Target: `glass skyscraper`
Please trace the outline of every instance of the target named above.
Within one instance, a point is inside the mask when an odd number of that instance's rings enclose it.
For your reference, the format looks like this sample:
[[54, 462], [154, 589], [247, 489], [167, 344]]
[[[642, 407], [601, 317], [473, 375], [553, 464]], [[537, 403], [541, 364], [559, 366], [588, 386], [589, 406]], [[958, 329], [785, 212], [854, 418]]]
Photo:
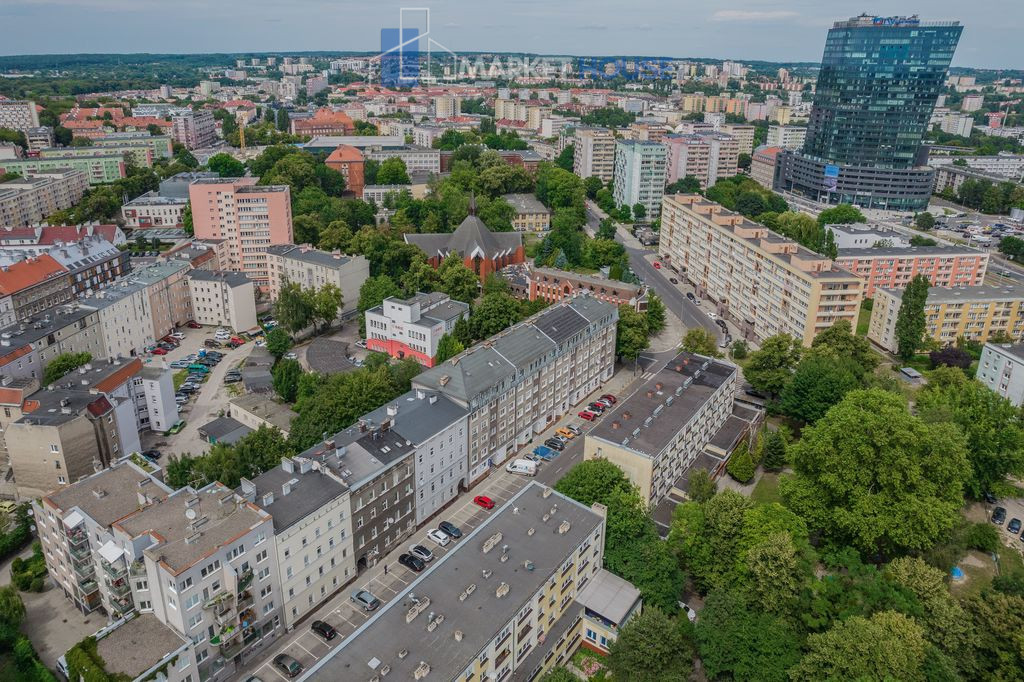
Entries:
[[849, 203], [896, 210], [917, 210], [926, 206], [931, 192], [931, 171], [923, 166], [921, 143], [963, 28], [956, 22], [922, 22], [916, 17], [877, 17], [864, 15], [835, 23], [827, 37], [803, 152], [783, 152], [776, 168], [776, 186], [812, 196], [828, 203]]

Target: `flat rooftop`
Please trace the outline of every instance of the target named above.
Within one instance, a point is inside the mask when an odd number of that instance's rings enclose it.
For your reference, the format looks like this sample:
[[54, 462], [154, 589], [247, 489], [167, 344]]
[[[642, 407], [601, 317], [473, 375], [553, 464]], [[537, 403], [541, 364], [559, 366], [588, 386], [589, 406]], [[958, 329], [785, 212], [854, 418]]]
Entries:
[[243, 286], [253, 282], [244, 273], [231, 271], [221, 270], [216, 271], [200, 269], [193, 269], [188, 274], [189, 278], [194, 280], [212, 282], [223, 282], [232, 287]]
[[298, 415], [286, 404], [278, 402], [269, 397], [258, 394], [246, 394], [229, 400], [230, 405], [258, 417], [283, 431], [289, 431], [291, 421]]
[[302, 471], [301, 460], [297, 458], [287, 463], [291, 470], [286, 470], [284, 462], [250, 481], [243, 480], [237, 492], [262, 508], [272, 516], [275, 533], [282, 532], [348, 491], [348, 487], [335, 478], [320, 469]]
[[727, 363], [691, 353], [682, 352], [631, 395], [619, 401], [610, 413], [606, 414], [587, 435], [624, 447], [650, 458], [656, 458], [675, 437], [683, 426], [739, 371], [736, 367]]
[[101, 526], [106, 527], [138, 510], [139, 502], [135, 491], [146, 493], [152, 498], [163, 499], [170, 491], [159, 481], [129, 462], [123, 461], [117, 465], [99, 472], [48, 495], [43, 498], [44, 502], [66, 514], [73, 509], [79, 509]]
[[874, 258], [881, 257], [910, 258], [915, 257], [967, 255], [972, 256], [987, 255], [980, 251], [965, 246], [951, 245], [937, 245], [933, 246], [901, 247], [839, 248], [838, 253], [838, 259], [849, 258]]
[[[410, 681], [422, 661], [430, 666], [429, 680], [453, 680], [459, 677], [483, 649], [551, 577], [570, 554], [603, 524], [602, 515], [554, 491], [544, 498], [545, 486], [533, 481], [434, 562], [348, 638], [311, 668], [305, 679], [329, 681], [369, 679], [384, 666], [390, 667], [392, 677]], [[412, 595], [421, 600], [429, 598], [430, 604], [409, 623], [406, 616], [414, 605]], [[426, 627], [429, 613], [444, 614], [444, 620], [431, 632]], [[484, 554], [483, 543], [500, 533], [491, 550]], [[495, 591], [503, 584], [508, 585], [508, 593], [499, 598]], [[475, 590], [462, 601], [459, 596], [472, 584]], [[501, 562], [503, 546], [507, 546], [508, 560]], [[460, 642], [454, 636], [456, 629], [463, 634]], [[525, 568], [526, 560], [534, 566], [532, 570]], [[543, 517], [555, 508], [548, 521]]]
[[[939, 304], [979, 302], [1003, 301], [1024, 299], [1024, 285], [1005, 285], [999, 286], [984, 285], [980, 286], [950, 287], [929, 287], [927, 298], [927, 304]], [[883, 290], [898, 299], [902, 299], [903, 290], [887, 288]]]
[[133, 680], [169, 656], [187, 643], [183, 638], [161, 622], [151, 612], [140, 614], [116, 628], [97, 642], [97, 652], [104, 662], [104, 670], [110, 674], [122, 674]]
[[1005, 355], [1009, 355], [1014, 357], [1019, 361], [1024, 361], [1024, 344], [995, 344], [990, 342], [985, 344], [987, 348], [990, 347], [994, 350]]
[[361, 256], [350, 256], [345, 254], [328, 252], [313, 248], [306, 245], [290, 245], [273, 245], [266, 248], [267, 253], [286, 258], [330, 268], [338, 269], [344, 266], [355, 258], [361, 258]]

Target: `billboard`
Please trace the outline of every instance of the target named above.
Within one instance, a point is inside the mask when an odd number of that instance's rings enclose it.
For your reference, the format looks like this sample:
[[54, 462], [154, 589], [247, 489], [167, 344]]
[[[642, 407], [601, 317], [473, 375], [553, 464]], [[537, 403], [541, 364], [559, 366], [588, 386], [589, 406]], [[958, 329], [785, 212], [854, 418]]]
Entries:
[[822, 187], [826, 191], [836, 191], [837, 187], [840, 170], [839, 165], [827, 164], [824, 168]]

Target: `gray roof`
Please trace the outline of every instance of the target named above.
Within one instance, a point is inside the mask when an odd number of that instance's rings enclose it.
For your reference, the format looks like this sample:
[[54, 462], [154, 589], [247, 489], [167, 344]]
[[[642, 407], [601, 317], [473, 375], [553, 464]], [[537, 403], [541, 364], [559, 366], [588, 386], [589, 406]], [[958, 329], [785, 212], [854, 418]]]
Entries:
[[838, 259], [849, 258], [894, 257], [903, 257], [908, 258], [912, 257], [929, 256], [984, 255], [981, 251], [964, 246], [952, 245], [934, 245], [936, 246], [896, 247], [841, 248], [838, 252]]
[[243, 286], [253, 282], [246, 275], [240, 272], [220, 270], [215, 271], [202, 269], [197, 269], [189, 271], [188, 276], [191, 279], [203, 281], [222, 281], [233, 287]]
[[[1024, 285], [1004, 285], [998, 286], [983, 285], [979, 286], [949, 287], [929, 287], [927, 298], [927, 304], [1000, 301], [1024, 299]], [[903, 289], [884, 288], [884, 291], [898, 299], [902, 299]]]
[[217, 442], [229, 444], [233, 443], [254, 430], [231, 417], [219, 417], [199, 427], [199, 433], [209, 440], [212, 443]]
[[532, 194], [512, 193], [514, 194], [505, 194], [502, 198], [514, 207], [517, 213], [524, 214], [547, 214], [551, 211]]
[[338, 253], [334, 253], [312, 248], [307, 245], [299, 245], [290, 244], [286, 245], [274, 245], [267, 247], [266, 252], [273, 255], [330, 268], [339, 269], [355, 258], [359, 258], [363, 256], [351, 256]]
[[605, 317], [616, 313], [616, 306], [588, 297], [578, 297], [549, 306], [536, 315], [465, 351], [454, 358], [425, 371], [413, 379], [414, 386], [438, 391], [460, 402], [468, 403], [476, 396], [516, 377], [520, 371], [530, 371], [533, 364], [542, 362], [556, 351], [561, 343]]
[[422, 249], [429, 257], [444, 256], [450, 253], [455, 253], [464, 258], [470, 257], [476, 252], [481, 252], [484, 258], [492, 258], [501, 254], [514, 251], [522, 246], [522, 235], [516, 232], [491, 232], [480, 218], [473, 214], [467, 216], [452, 234], [405, 234], [405, 241]]
[[289, 406], [262, 394], [247, 394], [229, 400], [230, 405], [253, 415], [271, 424], [281, 430], [287, 432], [290, 427], [291, 421], [298, 415]]
[[999, 344], [988, 342], [984, 346], [1002, 354], [1013, 356], [1018, 361], [1024, 361], [1024, 344], [1020, 343], [1016, 344]]
[[677, 434], [738, 370], [736, 366], [699, 355], [683, 352], [669, 362], [633, 394], [619, 401], [610, 414], [606, 414], [590, 432], [587, 437], [600, 439], [610, 443], [619, 444], [641, 455], [653, 458], [663, 451]]
[[[395, 679], [412, 680], [421, 661], [430, 665], [430, 680], [455, 680], [509, 621], [532, 600], [536, 592], [558, 572], [565, 559], [603, 524], [601, 515], [556, 492], [544, 498], [545, 487], [533, 481], [440, 557], [431, 563], [427, 569], [310, 669], [309, 680], [358, 680], [374, 676], [369, 663], [376, 658], [378, 667], [388, 665]], [[407, 623], [412, 593], [419, 599], [430, 598], [429, 608]], [[426, 628], [429, 611], [446, 617], [431, 633]], [[482, 551], [483, 542], [500, 531], [500, 543], [486, 554]], [[497, 598], [495, 590], [504, 582], [510, 588], [506, 596]], [[465, 600], [459, 597], [471, 583], [477, 587]], [[510, 560], [502, 562], [502, 545], [506, 545]], [[565, 533], [557, 533], [562, 522], [570, 524]], [[543, 518], [554, 506], [558, 508], [546, 522]], [[462, 641], [455, 640], [454, 630], [462, 631]], [[528, 559], [533, 565], [533, 571], [522, 568]], [[491, 571], [490, 577], [482, 578], [482, 569]], [[408, 653], [399, 659], [400, 649]]]
[[640, 591], [628, 581], [602, 568], [595, 575], [591, 580], [578, 594], [575, 600], [585, 607], [603, 616], [617, 625], [622, 623], [633, 609], [640, 597]]
[[107, 673], [124, 675], [131, 679], [138, 677], [186, 644], [186, 640], [158, 620], [156, 616], [150, 612], [140, 614], [120, 625], [98, 640], [96, 644], [97, 652], [104, 662], [104, 669]]
[[[15, 350], [32, 344], [80, 321], [97, 311], [91, 308], [71, 303], [58, 306], [37, 314], [34, 318], [36, 322], [28, 321], [14, 324], [8, 327], [0, 329], [0, 336], [5, 341], [9, 341], [9, 345], [0, 346], [0, 356], [6, 355]], [[48, 316], [50, 321], [45, 321]]]
[[[139, 504], [135, 491], [147, 493], [150, 497], [162, 499], [170, 492], [163, 483], [147, 474], [130, 462], [124, 461], [56, 491], [44, 497], [44, 501], [48, 502], [65, 514], [76, 508], [80, 510], [102, 527], [106, 527], [138, 510]], [[148, 481], [140, 486], [143, 480]]]
[[[411, 442], [414, 446], [424, 442], [447, 428], [467, 415], [469, 411], [437, 392], [412, 390], [363, 416], [362, 419], [379, 424], [390, 418], [393, 430]], [[387, 414], [390, 408], [394, 415]]]
[[112, 410], [115, 403], [119, 405], [122, 399], [108, 397], [102, 394], [94, 394], [90, 392], [71, 389], [55, 389], [36, 392], [25, 402], [26, 408], [34, 402], [38, 406], [30, 412], [26, 412], [14, 424], [53, 426], [64, 424], [73, 421], [88, 412], [96, 419]]
[[[285, 470], [284, 465], [280, 464], [252, 480], [250, 486], [246, 480], [236, 491], [272, 515], [275, 534], [284, 531], [348, 491], [347, 487], [334, 477], [320, 470], [310, 469], [302, 474], [298, 463], [292, 463], [292, 471]], [[268, 504], [262, 504], [268, 492], [273, 494], [273, 501]], [[291, 483], [286, 494], [285, 484]], [[253, 491], [251, 497], [246, 493]]]

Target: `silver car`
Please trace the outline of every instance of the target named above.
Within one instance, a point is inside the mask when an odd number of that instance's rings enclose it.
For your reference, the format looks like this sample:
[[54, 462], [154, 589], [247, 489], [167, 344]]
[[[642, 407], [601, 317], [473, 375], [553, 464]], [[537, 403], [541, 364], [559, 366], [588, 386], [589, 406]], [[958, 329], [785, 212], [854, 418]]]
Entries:
[[352, 593], [350, 600], [367, 612], [377, 609], [381, 603], [379, 599], [366, 590], [357, 590]]
[[434, 556], [430, 550], [422, 545], [413, 545], [409, 547], [409, 553], [425, 562], [429, 562], [433, 560]]

